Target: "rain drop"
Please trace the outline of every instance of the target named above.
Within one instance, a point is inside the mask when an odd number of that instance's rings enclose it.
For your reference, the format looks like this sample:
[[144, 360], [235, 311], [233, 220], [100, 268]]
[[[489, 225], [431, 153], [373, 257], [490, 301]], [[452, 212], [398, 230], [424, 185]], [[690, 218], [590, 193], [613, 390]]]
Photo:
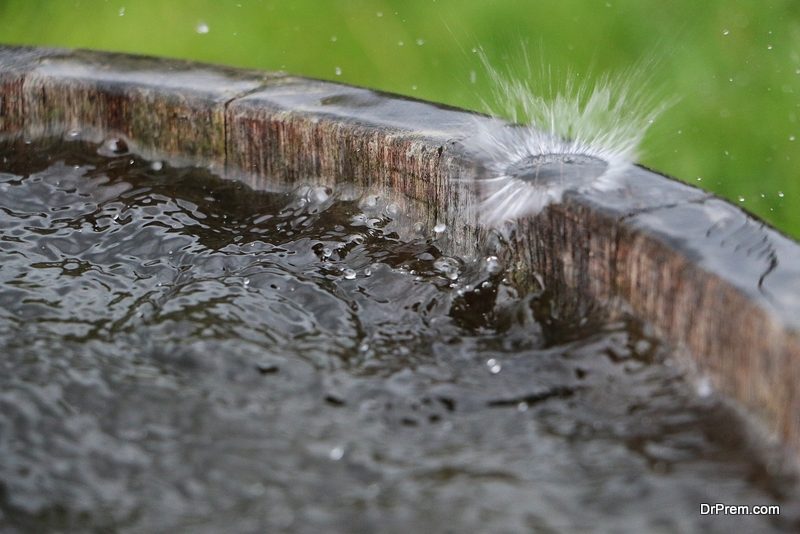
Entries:
[[334, 461], [338, 461], [342, 459], [344, 455], [344, 448], [340, 446], [337, 446], [330, 450], [329, 454], [329, 458]]

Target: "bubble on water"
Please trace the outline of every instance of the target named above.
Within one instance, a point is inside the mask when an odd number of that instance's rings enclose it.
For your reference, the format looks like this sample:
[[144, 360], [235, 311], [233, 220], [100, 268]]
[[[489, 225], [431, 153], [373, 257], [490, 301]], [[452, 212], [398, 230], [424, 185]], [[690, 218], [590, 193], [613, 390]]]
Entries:
[[154, 161], [150, 164], [150, 168], [154, 171], [161, 171], [163, 168], [163, 163], [160, 161]]
[[204, 22], [200, 21], [196, 26], [195, 29], [196, 33], [201, 34], [208, 34], [210, 30], [210, 28], [208, 24]]
[[371, 276], [373, 271], [372, 270], [370, 267], [368, 267], [364, 269], [363, 273], [365, 277], [369, 277]]
[[486, 365], [489, 370], [490, 374], [498, 374], [502, 370], [502, 366], [496, 358], [491, 358], [486, 361]]
[[332, 193], [331, 189], [324, 187], [313, 187], [309, 188], [305, 196], [307, 201], [314, 204], [322, 204], [328, 201]]
[[450, 280], [454, 280], [458, 279], [460, 267], [458, 261], [452, 258], [446, 257], [440, 257], [434, 261], [433, 265], [434, 269]]
[[344, 455], [344, 448], [341, 446], [336, 446], [329, 451], [329, 458], [334, 461], [338, 461], [342, 459]]
[[435, 225], [433, 229], [435, 233], [442, 233], [446, 231], [447, 227], [445, 223], [440, 222]]
[[119, 155], [126, 154], [129, 150], [127, 142], [121, 138], [109, 138], [103, 143], [97, 151], [98, 154], [109, 157], [113, 157]]
[[527, 402], [522, 401], [518, 403], [517, 407], [517, 411], [522, 412], [526, 412], [529, 408], [529, 406]]
[[336, 66], [334, 70], [336, 76], [340, 76], [342, 75], [342, 71], [341, 67], [337, 66]]
[[342, 272], [344, 278], [350, 280], [352, 280], [356, 278], [356, 273], [353, 269], [349, 268], [345, 268]]
[[248, 287], [250, 284], [250, 280], [249, 278], [245, 278], [242, 280], [242, 284], [244, 287]]
[[79, 137], [80, 134], [80, 130], [72, 129], [74, 130], [70, 130], [67, 134], [67, 137], [73, 139]]

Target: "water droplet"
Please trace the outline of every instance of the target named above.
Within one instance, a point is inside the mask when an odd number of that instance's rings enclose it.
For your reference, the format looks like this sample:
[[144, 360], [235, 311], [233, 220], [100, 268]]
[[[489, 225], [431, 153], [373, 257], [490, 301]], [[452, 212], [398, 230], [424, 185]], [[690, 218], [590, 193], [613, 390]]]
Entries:
[[425, 40], [421, 38], [419, 38], [415, 41], [418, 46], [422, 46], [425, 44]]
[[391, 203], [386, 206], [386, 207], [385, 211], [388, 216], [395, 217], [399, 212], [399, 206], [395, 203]]
[[437, 223], [434, 227], [434, 232], [438, 233], [442, 233], [446, 231], [447, 227], [446, 224], [439, 222], [441, 223]]
[[338, 38], [336, 35], [332, 35], [330, 38], [330, 41], [333, 42], [337, 42]]
[[525, 412], [527, 411], [529, 407], [528, 403], [523, 401], [523, 402], [518, 403], [517, 407], [517, 411], [521, 412]]
[[160, 161], [153, 161], [150, 166], [150, 168], [154, 171], [161, 171], [163, 168], [163, 163]]
[[724, 36], [728, 36], [730, 34], [730, 30], [726, 29], [725, 28], [722, 32], [722, 33]]
[[417, 89], [417, 85], [412, 85], [411, 88], [414, 91], [418, 90]]
[[379, 18], [383, 17], [383, 12], [379, 11], [376, 14], [376, 16]]
[[475, 84], [477, 79], [477, 74], [475, 70], [471, 70], [469, 74], [469, 80], [471, 84]]
[[739, 195], [738, 200], [740, 203], [745, 201], [746, 200], [745, 197], [741, 196], [740, 197]]
[[124, 17], [126, 13], [126, 9], [125, 7], [121, 7], [118, 12], [118, 14], [120, 17]]
[[353, 269], [347, 268], [345, 268], [342, 272], [345, 279], [352, 280], [356, 278], [356, 273]]
[[704, 179], [702, 177], [698, 176], [697, 178], [696, 176], [696, 181], [700, 182]]
[[342, 71], [341, 67], [337, 66], [334, 71], [336, 76], [341, 76], [342, 72]]
[[338, 461], [342, 459], [344, 455], [344, 448], [340, 446], [337, 446], [330, 450], [329, 454], [329, 458], [334, 461]]
[[502, 269], [502, 265], [500, 263], [499, 259], [495, 256], [489, 256], [485, 258], [485, 265], [486, 271], [490, 274], [495, 274], [499, 273]]
[[309, 189], [306, 195], [306, 198], [308, 202], [316, 204], [321, 204], [325, 202], [330, 198], [331, 190], [325, 187], [314, 187]]
[[767, 47], [768, 50], [772, 50], [773, 49], [773, 45], [771, 44], [770, 43]]
[[243, 279], [242, 283], [244, 287], [248, 287], [250, 284], [250, 279], [246, 278], [244, 279]]
[[713, 387], [710, 380], [706, 375], [698, 380], [696, 387], [697, 394], [701, 397], [706, 397], [710, 396], [713, 392]]
[[794, 135], [790, 135], [789, 137], [789, 141], [794, 141], [796, 140], [796, 136]]
[[401, 40], [397, 42], [398, 46], [403, 47], [404, 45], [404, 41]]
[[80, 131], [78, 130], [70, 130], [67, 135], [68, 137], [73, 139], [78, 137], [80, 135]]
[[486, 361], [486, 366], [488, 367], [490, 374], [498, 374], [502, 370], [502, 366], [496, 359], [491, 358]]
[[207, 23], [201, 21], [196, 25], [195, 29], [196, 33], [201, 34], [205, 34], [209, 33], [210, 29]]
[[370, 277], [372, 274], [372, 269], [368, 267], [364, 269], [363, 273], [365, 277]]
[[783, 192], [779, 190], [778, 195], [779, 198], [783, 198], [785, 196]]

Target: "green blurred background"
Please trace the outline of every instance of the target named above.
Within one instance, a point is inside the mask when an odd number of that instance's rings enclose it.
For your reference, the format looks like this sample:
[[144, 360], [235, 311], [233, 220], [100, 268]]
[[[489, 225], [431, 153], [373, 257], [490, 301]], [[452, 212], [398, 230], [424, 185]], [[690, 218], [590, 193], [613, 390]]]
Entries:
[[536, 61], [543, 59], [555, 70], [597, 74], [618, 72], [655, 57], [650, 84], [640, 89], [678, 98], [652, 128], [645, 141], [642, 163], [722, 195], [796, 237], [800, 237], [800, 186], [797, 149], [800, 144], [800, 1], [693, 0], [653, 1], [527, 0], [171, 0], [0, 0], [0, 42], [105, 49], [183, 58], [289, 72], [372, 87], [472, 109], [481, 109], [481, 100], [489, 96], [489, 83], [472, 48], [481, 46], [494, 63], [511, 62], [524, 42]]

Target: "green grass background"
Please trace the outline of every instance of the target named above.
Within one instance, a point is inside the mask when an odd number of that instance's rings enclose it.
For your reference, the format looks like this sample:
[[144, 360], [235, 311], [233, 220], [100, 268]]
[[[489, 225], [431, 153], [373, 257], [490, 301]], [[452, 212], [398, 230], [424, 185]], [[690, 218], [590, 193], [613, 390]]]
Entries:
[[[618, 72], [653, 58], [650, 83], [640, 89], [677, 100], [654, 125], [645, 141], [642, 163], [712, 191], [746, 208], [795, 237], [800, 237], [800, 122], [800, 3], [795, 0], [752, 1], [738, 0], [599, 0], [336, 0], [0, 0], [0, 42], [81, 47], [187, 58], [246, 67], [274, 69], [372, 87], [473, 109], [481, 109], [481, 100], [489, 96], [489, 83], [472, 48], [481, 46], [494, 63], [514, 62], [522, 42], [531, 52], [530, 57], [558, 71], [601, 74]], [[197, 33], [200, 23], [208, 25], [208, 33]]]

